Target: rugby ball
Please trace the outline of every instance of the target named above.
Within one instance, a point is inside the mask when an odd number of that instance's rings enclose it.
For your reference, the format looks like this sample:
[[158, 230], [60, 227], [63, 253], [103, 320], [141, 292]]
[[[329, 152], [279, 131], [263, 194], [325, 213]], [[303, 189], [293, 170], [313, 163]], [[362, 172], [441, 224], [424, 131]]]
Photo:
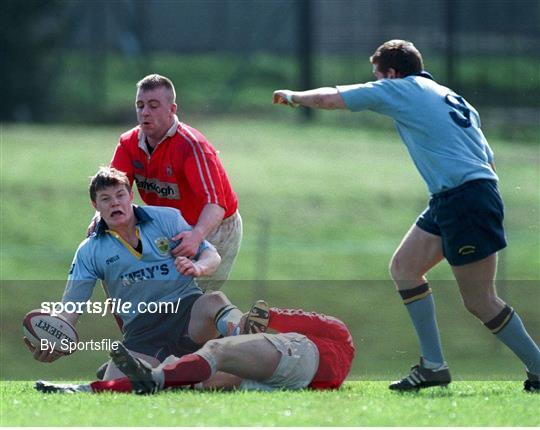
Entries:
[[70, 323], [60, 316], [53, 316], [47, 313], [43, 313], [40, 309], [35, 309], [27, 313], [23, 321], [23, 332], [33, 346], [40, 348], [43, 340], [47, 340], [47, 348], [63, 354], [68, 355], [76, 349], [72, 346], [78, 344], [78, 335], [75, 329]]

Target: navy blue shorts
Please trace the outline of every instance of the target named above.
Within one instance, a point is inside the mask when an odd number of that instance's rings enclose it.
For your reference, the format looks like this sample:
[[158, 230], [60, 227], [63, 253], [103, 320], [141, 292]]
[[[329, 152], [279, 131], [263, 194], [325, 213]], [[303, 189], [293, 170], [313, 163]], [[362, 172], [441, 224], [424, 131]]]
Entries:
[[195, 352], [202, 346], [195, 343], [188, 337], [188, 328], [191, 315], [191, 310], [194, 303], [203, 293], [191, 295], [182, 299], [177, 313], [169, 313], [141, 314], [131, 323], [127, 326], [124, 335], [124, 344], [130, 350], [148, 355], [156, 358], [161, 361], [170, 355], [174, 355], [178, 357]]
[[441, 236], [444, 256], [452, 266], [457, 266], [467, 264], [480, 260], [506, 247], [506, 239], [503, 225], [504, 211], [503, 203], [497, 187], [497, 181], [480, 179], [467, 182], [455, 188], [435, 194], [431, 197], [427, 209], [418, 217], [416, 225], [423, 230], [436, 235]]

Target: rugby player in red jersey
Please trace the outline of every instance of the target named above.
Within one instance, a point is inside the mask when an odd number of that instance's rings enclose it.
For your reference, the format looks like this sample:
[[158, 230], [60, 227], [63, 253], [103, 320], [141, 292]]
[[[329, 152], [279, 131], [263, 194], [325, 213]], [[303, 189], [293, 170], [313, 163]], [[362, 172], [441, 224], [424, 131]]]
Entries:
[[153, 74], [145, 77], [137, 83], [137, 92], [135, 101], [138, 125], [121, 135], [110, 166], [126, 173], [131, 183], [135, 182], [142, 200], [148, 205], [172, 207], [178, 209], [193, 229], [182, 233], [172, 239], [182, 241], [173, 251], [174, 256], [193, 257], [201, 243], [206, 239], [215, 246], [221, 257], [221, 264], [214, 274], [199, 280], [199, 286], [204, 290], [219, 290], [228, 277], [240, 246], [242, 235], [242, 221], [238, 211], [238, 200], [216, 150], [198, 130], [178, 120], [175, 88], [171, 80], [163, 76]]
[[[110, 391], [149, 394], [163, 389], [183, 387], [200, 389], [237, 388], [250, 390], [299, 389], [305, 388], [320, 389], [338, 389], [349, 373], [355, 352], [352, 336], [344, 323], [331, 316], [299, 310], [269, 308], [265, 302], [259, 300], [246, 316], [245, 334], [208, 341], [199, 351], [179, 358], [170, 356], [159, 366], [153, 369], [143, 361], [134, 357], [120, 344], [118, 350], [110, 352], [114, 362], [128, 377], [107, 381], [96, 381], [87, 385], [58, 385], [42, 382], [36, 383], [36, 389], [43, 392], [75, 392], [82, 391], [97, 392]], [[273, 330], [275, 334], [266, 333], [267, 328]]]

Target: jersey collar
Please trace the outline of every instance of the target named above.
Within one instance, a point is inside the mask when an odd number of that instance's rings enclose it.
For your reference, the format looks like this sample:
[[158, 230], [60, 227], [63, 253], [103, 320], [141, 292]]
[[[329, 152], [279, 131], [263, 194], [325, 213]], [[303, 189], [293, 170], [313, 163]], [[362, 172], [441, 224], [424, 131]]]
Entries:
[[[161, 140], [154, 149], [166, 139], [175, 135], [179, 124], [179, 121], [177, 115], [174, 115], [173, 121], [172, 125]], [[150, 156], [146, 144], [146, 136], [139, 127], [138, 134], [139, 141], [137, 146]]]
[[426, 78], [432, 80], [434, 80], [433, 76], [428, 72], [424, 70], [418, 73], [411, 75], [414, 76], [418, 76]]
[[[133, 204], [133, 209], [136, 220], [136, 225], [137, 225], [154, 220], [148, 213], [148, 212], [141, 207]], [[107, 224], [103, 218], [101, 218], [96, 228], [95, 235], [98, 236], [106, 232], [109, 228]]]

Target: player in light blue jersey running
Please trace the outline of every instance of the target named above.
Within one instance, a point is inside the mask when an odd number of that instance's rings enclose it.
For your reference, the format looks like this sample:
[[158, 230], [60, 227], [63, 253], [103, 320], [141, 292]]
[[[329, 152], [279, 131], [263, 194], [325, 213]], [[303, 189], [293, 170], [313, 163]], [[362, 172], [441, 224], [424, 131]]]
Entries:
[[[97, 280], [102, 280], [108, 297], [123, 305], [116, 308], [115, 316], [121, 327], [125, 346], [152, 365], [157, 365], [170, 355], [181, 356], [199, 349], [203, 343], [220, 335], [227, 336], [239, 331], [239, 324], [242, 314], [220, 291], [203, 295], [195, 278], [212, 274], [220, 264], [220, 257], [214, 247], [206, 241], [202, 242], [194, 259], [172, 256], [171, 251], [176, 245], [171, 238], [191, 228], [176, 209], [163, 207], [138, 207], [133, 204], [133, 194], [127, 175], [113, 168], [102, 168], [92, 179], [90, 186], [90, 195], [93, 207], [101, 214], [101, 220], [94, 234], [82, 242], [77, 251], [71, 267], [62, 302], [82, 305], [90, 299]], [[39, 361], [49, 362], [59, 358], [60, 354], [37, 350], [26, 340], [27, 345]], [[119, 370], [109, 363], [104, 379], [113, 379], [119, 377]], [[79, 313], [62, 313], [63, 317], [73, 324], [77, 322]]]
[[435, 82], [431, 75], [423, 70], [422, 55], [410, 41], [392, 40], [380, 46], [370, 58], [377, 81], [362, 84], [322, 88], [300, 92], [280, 90], [274, 92], [272, 103], [326, 109], [347, 109], [353, 111], [371, 110], [394, 118], [396, 128], [418, 170], [425, 181], [431, 195], [428, 207], [407, 233], [393, 256], [390, 267], [392, 277], [411, 317], [420, 342], [421, 359], [408, 376], [391, 384], [390, 389], [409, 390], [450, 383], [451, 379], [442, 351], [432, 295], [425, 274], [446, 257], [456, 278], [466, 308], [474, 315], [520, 358], [526, 367], [527, 379], [523, 387], [528, 391], [540, 391], [540, 350], [528, 334], [516, 312], [497, 296], [494, 282], [497, 263], [497, 252], [506, 246], [503, 224], [503, 204], [498, 189], [492, 151], [481, 130], [478, 112], [462, 97], [450, 89]]

